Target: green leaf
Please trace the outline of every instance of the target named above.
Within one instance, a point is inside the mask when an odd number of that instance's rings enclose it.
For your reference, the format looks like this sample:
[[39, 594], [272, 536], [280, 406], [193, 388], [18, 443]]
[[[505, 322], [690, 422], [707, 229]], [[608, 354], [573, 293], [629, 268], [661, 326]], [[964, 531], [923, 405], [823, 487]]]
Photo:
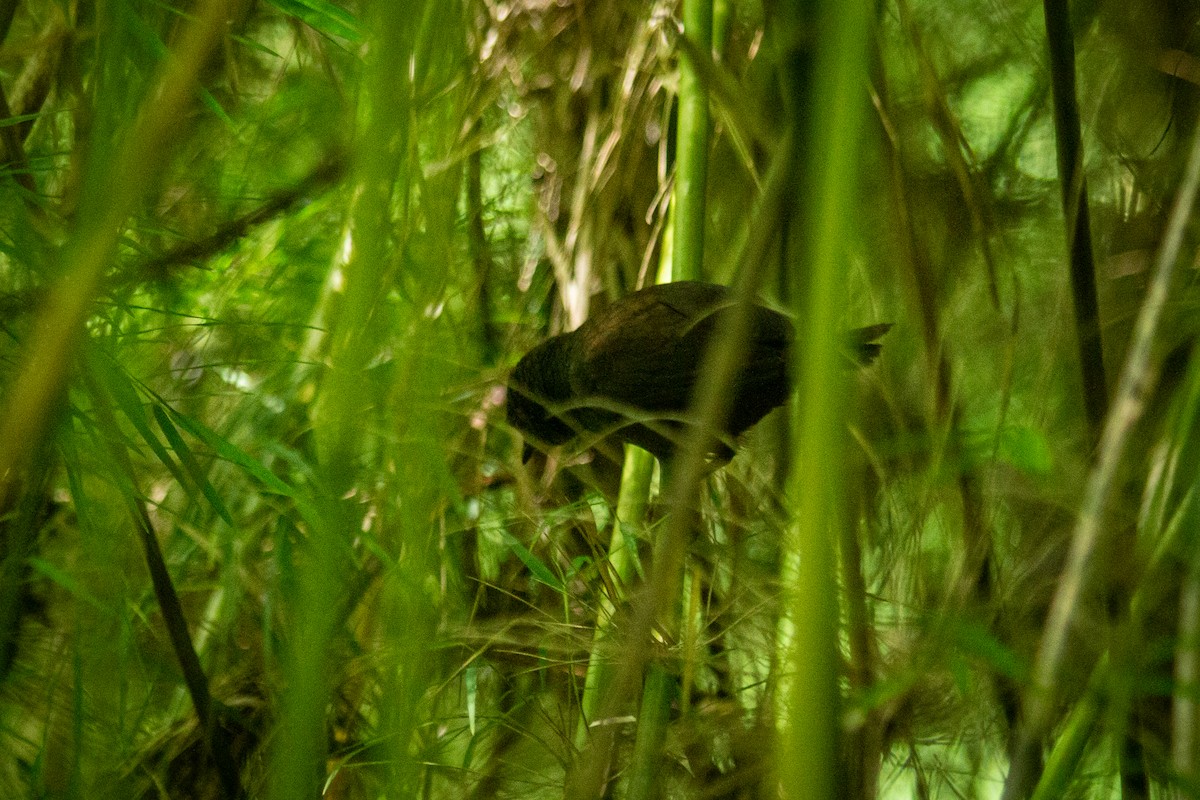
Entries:
[[477, 691], [477, 675], [478, 667], [476, 662], [472, 661], [467, 666], [464, 672], [465, 687], [467, 695], [467, 701], [468, 721], [470, 733], [474, 736], [476, 732], [476, 709], [478, 692]]
[[34, 570], [64, 588], [73, 596], [86, 603], [107, 616], [115, 616], [114, 610], [105, 604], [88, 590], [72, 576], [46, 560], [36, 557], [29, 557], [28, 562]]
[[1049, 475], [1053, 467], [1053, 457], [1045, 435], [1040, 431], [1027, 426], [1009, 425], [997, 431], [968, 430], [964, 436], [964, 454], [967, 465], [974, 468], [986, 463], [993, 458], [1000, 462], [1009, 464], [1027, 475], [1042, 477]]
[[277, 494], [295, 499], [297, 495], [295, 490], [276, 476], [262, 464], [229, 441], [198, 421], [170, 409], [170, 415], [179, 426], [206, 443], [221, 457], [239, 466], [262, 483], [269, 490]]
[[[102, 354], [99, 358], [91, 359], [90, 364], [94, 366], [94, 374], [115, 404], [159, 460], [167, 469], [179, 485], [186, 488], [187, 481], [171, 456], [151, 428], [145, 412], [144, 403], [131, 380], [121, 367], [106, 354]], [[95, 397], [92, 402], [107, 402], [107, 398]]]
[[525, 565], [529, 570], [534, 579], [560, 592], [565, 591], [565, 587], [544, 562], [539, 559], [506, 530], [501, 533], [512, 551]]
[[971, 622], [951, 620], [949, 629], [954, 642], [964, 654], [981, 660], [997, 673], [1018, 681], [1026, 680], [1029, 672], [1029, 667], [1018, 654], [983, 626]]
[[303, 22], [319, 32], [331, 38], [337, 37], [353, 42], [362, 40], [362, 31], [359, 21], [346, 10], [334, 4], [320, 0], [272, 0], [272, 4], [284, 13]]
[[234, 526], [232, 515], [198, 463], [193, 453], [170, 420], [163, 406], [157, 404], [151, 407], [157, 423], [194, 483], [202, 492], [216, 513], [230, 526]]
[[999, 442], [999, 457], [1028, 474], [1041, 477], [1049, 475], [1053, 466], [1052, 454], [1045, 435], [1036, 429], [1022, 426], [1009, 426], [1002, 430]]

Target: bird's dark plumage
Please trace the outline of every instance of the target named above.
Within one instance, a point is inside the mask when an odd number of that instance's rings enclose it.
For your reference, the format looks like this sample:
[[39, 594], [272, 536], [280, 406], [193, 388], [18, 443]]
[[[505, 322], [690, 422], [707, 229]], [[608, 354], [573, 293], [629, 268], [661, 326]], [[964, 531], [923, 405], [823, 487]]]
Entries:
[[[507, 401], [507, 421], [534, 443], [542, 446], [566, 444], [581, 434], [610, 437], [646, 448], [661, 460], [670, 458], [685, 427], [683, 419], [691, 403], [701, 361], [725, 313], [735, 302], [732, 292], [724, 286], [684, 281], [653, 286], [626, 296], [591, 317], [575, 331], [551, 338], [529, 351], [516, 366], [510, 378]], [[760, 305], [751, 307], [750, 337], [745, 359], [733, 382], [731, 413], [722, 433], [729, 442], [787, 399], [789, 388], [787, 373], [794, 330], [786, 316]], [[890, 326], [880, 325], [851, 332], [850, 350], [861, 363], [869, 363], [880, 350], [876, 341]], [[727, 458], [733, 455], [728, 441], [713, 448]]]

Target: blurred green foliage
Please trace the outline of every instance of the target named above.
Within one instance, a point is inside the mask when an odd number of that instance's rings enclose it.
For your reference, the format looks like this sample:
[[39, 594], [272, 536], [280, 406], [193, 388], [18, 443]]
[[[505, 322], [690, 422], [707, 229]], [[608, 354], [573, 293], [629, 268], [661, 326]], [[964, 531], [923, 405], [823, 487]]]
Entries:
[[[33, 0], [0, 15], [0, 665], [0, 797], [218, 797], [231, 794], [221, 752], [247, 796], [560, 797], [598, 723], [614, 734], [613, 796], [624, 796], [638, 691], [608, 720], [582, 717], [588, 662], [615, 667], [636, 660], [596, 627], [624, 631], [665, 523], [657, 478], [646, 526], [615, 522], [620, 469], [605, 453], [560, 453], [526, 464], [503, 415], [505, 374], [527, 348], [655, 277], [669, 240], [680, 52], [677, 3], [409, 2], [131, 3]], [[835, 640], [822, 653], [838, 671], [840, 747], [830, 774], [848, 797], [994, 796], [1006, 776], [1020, 706], [1095, 458], [1084, 414], [1041, 5], [892, 0], [873, 8], [865, 71], [853, 86], [864, 124], [852, 136], [803, 101], [822, 39], [783, 3], [748, 0], [717, 8], [719, 57], [696, 61], [711, 101], [702, 277], [731, 284], [746, 274], [745, 248], [760, 238], [761, 297], [792, 309], [815, 285], [805, 218], [820, 189], [794, 174], [772, 205], [763, 201], [777, 159], [822, 163], [813, 143], [857, 141], [828, 276], [842, 305], [821, 308], [838, 328], [894, 321], [878, 364], [854, 374], [817, 432], [839, 463], [796, 468], [792, 416], [776, 413], [745, 436], [738, 458], [704, 480], [698, 527], [688, 535], [679, 600], [636, 655], [675, 680], [658, 783], [668, 797], [776, 797], [778, 727], [797, 655], [780, 649], [781, 582], [812, 545], [786, 535], [814, 482], [837, 478], [830, 517], [809, 531], [834, 548], [823, 585], [836, 594]], [[1200, 587], [1195, 530], [1197, 228], [1190, 210], [1119, 476], [1105, 500], [1102, 543], [1069, 638], [1053, 724], [1044, 739], [1054, 790], [1078, 796], [1174, 791], [1194, 797], [1200, 782], [1194, 612]], [[1112, 381], [1121, 371], [1197, 127], [1200, 75], [1194, 3], [1098, 1], [1073, 8], [1080, 112], [1105, 365]], [[615, 531], [640, 550], [617, 569], [608, 556]], [[157, 550], [167, 569], [165, 586], [149, 577]]]

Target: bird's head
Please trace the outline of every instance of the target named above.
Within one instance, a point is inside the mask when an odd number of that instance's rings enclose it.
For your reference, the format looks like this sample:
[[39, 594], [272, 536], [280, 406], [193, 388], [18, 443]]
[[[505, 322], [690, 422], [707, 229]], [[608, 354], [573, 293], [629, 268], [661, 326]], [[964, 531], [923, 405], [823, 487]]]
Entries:
[[507, 422], [526, 438], [522, 461], [527, 461], [532, 452], [531, 446], [544, 447], [565, 444], [575, 437], [576, 431], [550, 409], [571, 400], [571, 391], [568, 373], [570, 340], [568, 335], [552, 337], [528, 352], [515, 367], [508, 382], [506, 404]]

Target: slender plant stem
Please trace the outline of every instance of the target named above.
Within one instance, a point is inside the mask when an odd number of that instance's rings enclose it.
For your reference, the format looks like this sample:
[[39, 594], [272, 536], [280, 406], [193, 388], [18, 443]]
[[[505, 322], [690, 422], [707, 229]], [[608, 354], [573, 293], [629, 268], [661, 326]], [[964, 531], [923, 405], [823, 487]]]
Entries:
[[1071, 284], [1075, 310], [1078, 349], [1083, 378], [1083, 399], [1093, 448], [1098, 444], [1108, 407], [1107, 383], [1103, 358], [1095, 277], [1095, 266], [1091, 238], [1089, 204], [1083, 162], [1081, 126], [1076, 95], [1074, 42], [1068, 0], [1044, 0], [1044, 14], [1049, 48], [1059, 179], [1066, 230]]

